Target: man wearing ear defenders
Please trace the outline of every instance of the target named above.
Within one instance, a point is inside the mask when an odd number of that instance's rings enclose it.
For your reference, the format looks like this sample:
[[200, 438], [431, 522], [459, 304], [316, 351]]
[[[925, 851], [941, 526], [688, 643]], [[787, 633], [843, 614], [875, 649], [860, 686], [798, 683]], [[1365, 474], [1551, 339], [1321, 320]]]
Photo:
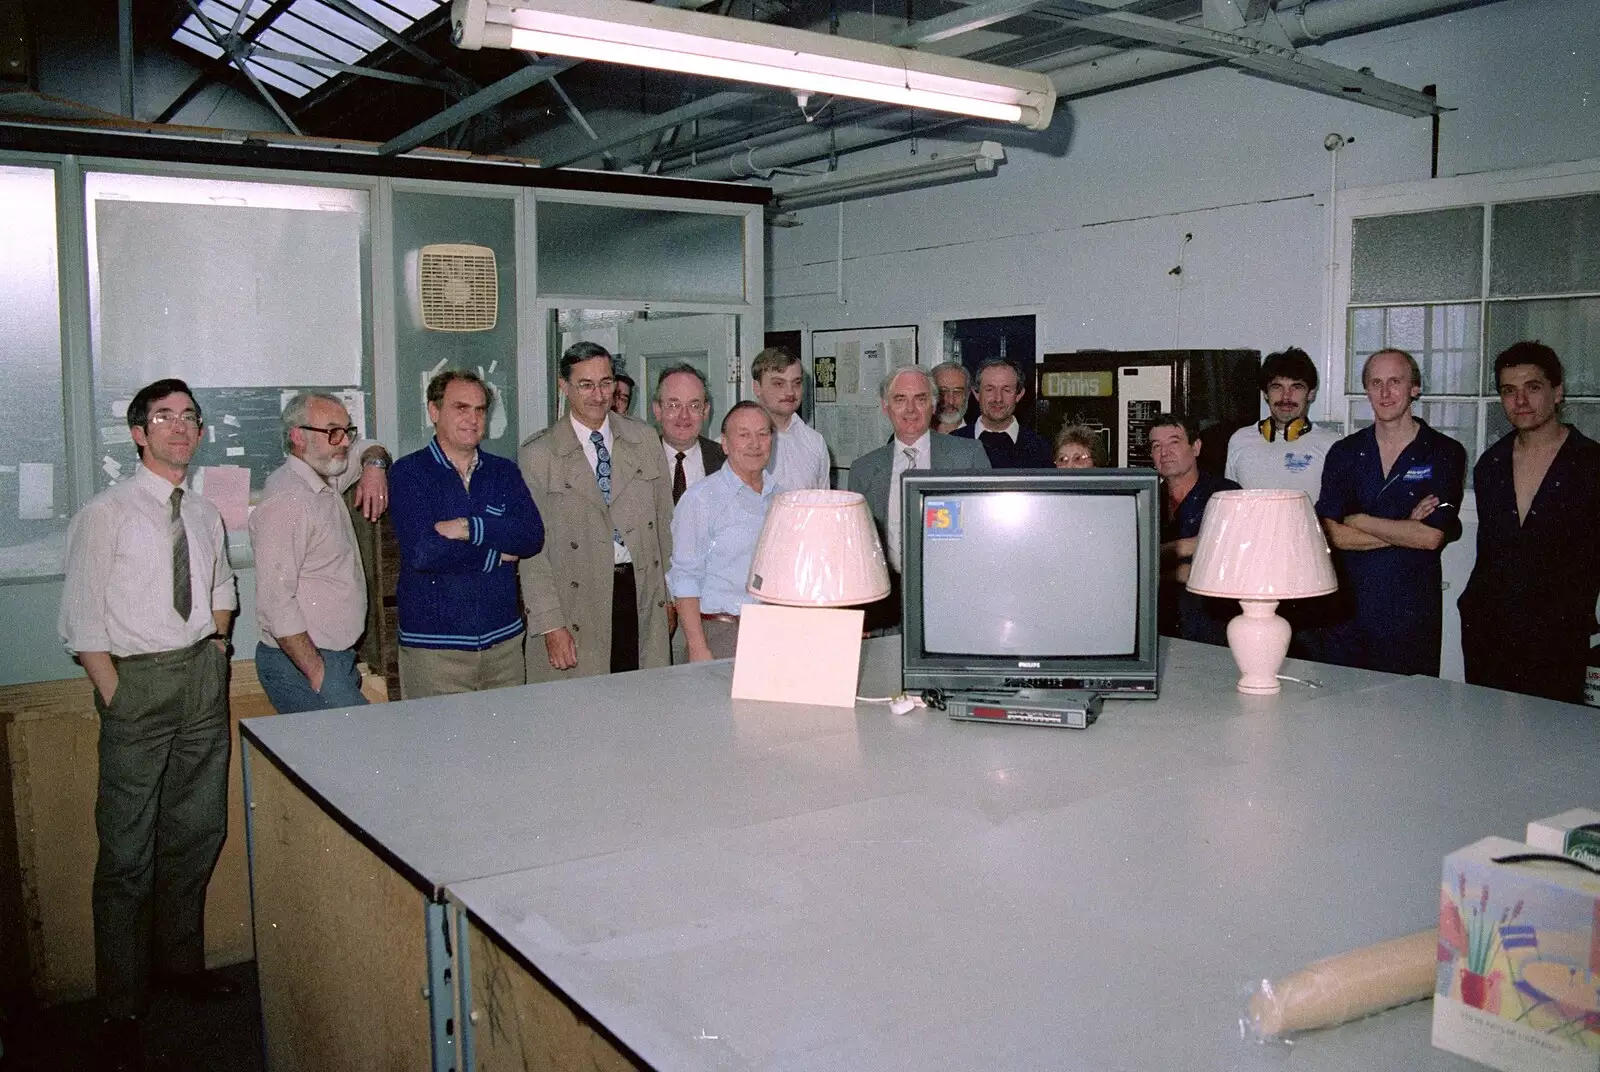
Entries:
[[1293, 347], [1269, 355], [1262, 363], [1258, 382], [1269, 409], [1269, 416], [1256, 425], [1250, 425], [1236, 431], [1229, 440], [1224, 475], [1246, 489], [1297, 490], [1305, 492], [1314, 503], [1319, 496], [1323, 465], [1329, 449], [1340, 438], [1335, 432], [1314, 424], [1307, 413], [1318, 392], [1318, 371], [1306, 351]]
[[1463, 533], [1458, 511], [1465, 479], [1466, 453], [1461, 444], [1413, 415], [1412, 408], [1422, 389], [1419, 365], [1411, 355], [1395, 348], [1372, 353], [1361, 372], [1375, 423], [1340, 440], [1328, 454], [1316, 509], [1335, 553], [1341, 588], [1353, 607], [1353, 617], [1328, 630], [1324, 660], [1397, 674], [1439, 676], [1443, 612], [1441, 556], [1445, 545]]

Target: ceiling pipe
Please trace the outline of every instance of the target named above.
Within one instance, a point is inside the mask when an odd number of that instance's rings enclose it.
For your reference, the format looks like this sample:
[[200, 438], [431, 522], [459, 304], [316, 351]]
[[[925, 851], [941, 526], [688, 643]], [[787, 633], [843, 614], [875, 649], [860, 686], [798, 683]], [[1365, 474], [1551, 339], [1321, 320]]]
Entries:
[[[701, 153], [695, 166], [667, 171], [682, 177], [720, 179], [738, 178], [883, 142], [883, 131], [849, 128], [832, 132], [792, 127], [758, 140], [751, 146], [741, 144], [715, 154]], [[1303, 16], [1287, 5], [1275, 15], [1298, 47], [1489, 4], [1500, 0], [1317, 0], [1304, 6]], [[1105, 92], [1137, 83], [1217, 65], [1219, 61], [1150, 49], [1121, 50], [1096, 46], [1061, 54], [1062, 65], [1052, 68], [1040, 63], [1035, 68], [1048, 71], [1060, 101]]]

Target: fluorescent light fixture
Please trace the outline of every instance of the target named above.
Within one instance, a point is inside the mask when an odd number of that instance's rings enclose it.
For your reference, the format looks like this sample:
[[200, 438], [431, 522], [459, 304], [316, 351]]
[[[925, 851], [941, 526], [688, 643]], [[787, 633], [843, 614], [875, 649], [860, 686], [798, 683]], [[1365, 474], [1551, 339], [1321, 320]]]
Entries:
[[1055, 102], [1055, 90], [1047, 75], [862, 41], [627, 0], [453, 0], [453, 38], [462, 49], [510, 48], [775, 86], [799, 92], [827, 94], [1016, 123], [1039, 131], [1049, 126]]
[[792, 185], [776, 191], [773, 206], [775, 212], [787, 212], [865, 197], [891, 193], [991, 174], [1005, 158], [1003, 146], [995, 142], [986, 141], [945, 153], [933, 153], [920, 160], [865, 168], [835, 171], [801, 179]]

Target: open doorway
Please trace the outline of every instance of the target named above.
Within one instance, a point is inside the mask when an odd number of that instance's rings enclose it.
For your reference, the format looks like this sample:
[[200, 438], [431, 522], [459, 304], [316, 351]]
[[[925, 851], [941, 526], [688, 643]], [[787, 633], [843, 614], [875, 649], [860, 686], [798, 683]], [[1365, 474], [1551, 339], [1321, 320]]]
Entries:
[[[976, 371], [986, 360], [999, 359], [1010, 361], [1021, 370], [1023, 384], [1032, 396], [1035, 377], [1036, 353], [1036, 335], [1035, 316], [1024, 315], [953, 320], [944, 322], [944, 352], [947, 358], [960, 361], [967, 370], [976, 388]], [[1017, 410], [1015, 415], [1020, 425], [1033, 429], [1037, 422], [1035, 411], [1038, 399], [1030, 396]], [[969, 423], [977, 417], [977, 402], [970, 396], [963, 423]]]

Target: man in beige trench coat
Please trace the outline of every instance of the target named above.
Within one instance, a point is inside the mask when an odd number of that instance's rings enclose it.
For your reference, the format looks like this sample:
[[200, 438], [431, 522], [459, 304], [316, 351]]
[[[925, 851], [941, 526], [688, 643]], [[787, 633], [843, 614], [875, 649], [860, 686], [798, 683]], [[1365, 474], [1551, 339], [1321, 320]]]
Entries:
[[569, 412], [520, 446], [519, 467], [546, 527], [544, 550], [519, 564], [528, 620], [526, 658], [529, 683], [669, 665], [668, 596], [664, 578], [671, 556], [671, 484], [659, 438], [649, 426], [611, 412], [614, 383], [610, 353], [597, 344], [583, 342], [570, 346], [561, 358], [558, 386]]

